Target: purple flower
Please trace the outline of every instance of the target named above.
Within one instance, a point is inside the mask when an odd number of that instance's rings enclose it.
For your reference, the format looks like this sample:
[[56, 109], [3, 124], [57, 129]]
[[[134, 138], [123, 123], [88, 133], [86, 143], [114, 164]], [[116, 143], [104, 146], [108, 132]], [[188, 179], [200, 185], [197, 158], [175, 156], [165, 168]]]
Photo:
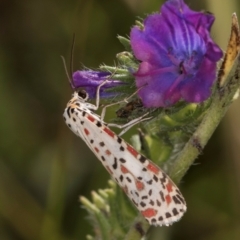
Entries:
[[145, 19], [143, 29], [137, 26], [133, 27], [130, 35], [131, 47], [136, 58], [141, 61], [138, 70], [134, 73], [137, 87], [141, 88], [138, 93], [145, 107], [165, 107], [170, 106], [182, 99], [188, 102], [198, 103], [207, 99], [211, 93], [211, 86], [213, 85], [216, 75], [216, 66], [217, 62], [222, 56], [222, 51], [213, 41], [210, 37], [209, 31], [215, 19], [212, 14], [192, 11], [182, 0], [169, 0], [161, 7], [161, 13], [150, 15]]
[[[73, 73], [72, 89], [76, 89], [81, 87], [84, 88], [89, 95], [89, 98], [95, 98], [96, 96], [97, 87], [103, 82], [110, 77], [111, 74], [108, 72], [104, 72], [89, 70], [85, 70], [81, 71], [77, 71]], [[106, 91], [107, 89], [115, 87], [124, 84], [120, 81], [110, 79], [101, 87], [100, 92], [100, 96], [103, 97], [111, 97], [116, 95], [116, 93], [108, 91]]]

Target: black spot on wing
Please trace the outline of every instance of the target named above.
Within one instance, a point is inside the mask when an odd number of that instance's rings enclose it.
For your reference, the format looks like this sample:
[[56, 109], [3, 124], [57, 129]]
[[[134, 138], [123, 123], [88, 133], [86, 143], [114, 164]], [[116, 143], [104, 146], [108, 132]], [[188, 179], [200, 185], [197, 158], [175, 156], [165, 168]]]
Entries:
[[117, 138], [117, 142], [121, 144], [122, 143], [122, 139], [118, 136]]
[[137, 197], [139, 197], [139, 193], [136, 191], [134, 192]]
[[161, 198], [164, 203], [165, 200], [164, 195], [162, 191], [158, 192], [160, 193]]
[[157, 207], [158, 205], [160, 207], [161, 206], [161, 202], [158, 200], [156, 200]]
[[179, 200], [184, 204], [185, 204], [185, 202], [183, 198], [179, 195], [178, 194], [176, 195]]
[[152, 218], [151, 221], [152, 224], [154, 224], [158, 221], [154, 218]]
[[133, 181], [128, 177], [126, 177], [127, 181], [130, 183]]
[[175, 207], [172, 211], [173, 215], [175, 216], [179, 214], [176, 208]]
[[147, 184], [151, 185], [153, 181], [152, 179], [146, 182], [149, 183]]
[[121, 176], [119, 178], [122, 183], [123, 180], [123, 175], [119, 175]]
[[101, 127], [102, 125], [103, 124], [99, 121], [97, 121], [96, 125], [97, 127]]
[[175, 204], [181, 204], [181, 201], [175, 196], [172, 197], [172, 198]]
[[150, 205], [154, 206], [154, 202], [155, 201], [151, 200], [149, 202]]
[[67, 109], [67, 114], [70, 119], [70, 112], [71, 108], [69, 106]]
[[114, 164], [112, 165], [113, 169], [117, 169], [117, 159], [118, 158], [114, 157]]
[[142, 155], [141, 154], [139, 160], [142, 164], [143, 163], [148, 159]]
[[124, 151], [126, 149], [122, 146], [121, 145], [119, 149], [121, 150], [119, 151]]
[[156, 182], [158, 182], [158, 178], [155, 174], [153, 178]]
[[166, 212], [165, 216], [167, 217], [165, 218], [170, 218], [172, 215], [168, 212]]
[[126, 160], [122, 158], [121, 158], [118, 160], [122, 163], [126, 163]]

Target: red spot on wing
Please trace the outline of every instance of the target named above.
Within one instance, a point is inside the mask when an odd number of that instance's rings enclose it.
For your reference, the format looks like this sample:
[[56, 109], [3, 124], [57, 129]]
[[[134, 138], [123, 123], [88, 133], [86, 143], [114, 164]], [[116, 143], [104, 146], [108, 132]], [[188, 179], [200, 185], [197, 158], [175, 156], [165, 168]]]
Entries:
[[159, 172], [159, 168], [153, 164], [151, 163], [149, 163], [147, 167], [147, 169], [151, 171], [156, 174], [160, 173]]
[[94, 147], [95, 150], [98, 154], [99, 150], [97, 147]]
[[171, 182], [168, 182], [168, 184], [166, 186], [168, 192], [172, 192], [174, 190], [172, 188], [173, 186]]
[[150, 218], [156, 215], [157, 213], [157, 211], [156, 210], [152, 208], [149, 208], [143, 211], [141, 211], [142, 215], [146, 218]]
[[121, 172], [124, 173], [124, 174], [129, 172], [129, 170], [125, 167], [122, 165], [121, 166]]
[[131, 146], [127, 144], [127, 149], [136, 159], [139, 153]]
[[95, 118], [93, 116], [89, 115], [86, 117], [92, 122], [96, 121], [95, 120]]
[[88, 129], [84, 128], [84, 131], [86, 135], [89, 135], [90, 131], [89, 133]]
[[139, 191], [143, 190], [144, 188], [144, 184], [140, 181], [136, 181], [136, 186]]
[[114, 138], [115, 135], [114, 132], [112, 132], [109, 128], [105, 127], [104, 128], [103, 130], [111, 137]]
[[111, 154], [111, 153], [108, 149], [105, 151], [106, 155], [110, 156]]
[[172, 199], [170, 195], [166, 195], [165, 198], [166, 201], [168, 205], [171, 203]]

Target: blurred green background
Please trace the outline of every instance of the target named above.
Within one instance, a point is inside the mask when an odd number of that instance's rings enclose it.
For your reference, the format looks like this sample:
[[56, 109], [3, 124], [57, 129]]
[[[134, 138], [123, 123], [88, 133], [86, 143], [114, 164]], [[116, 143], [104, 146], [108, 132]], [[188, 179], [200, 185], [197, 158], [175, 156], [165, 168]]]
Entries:
[[[91, 68], [97, 68], [102, 62], [113, 66], [116, 53], [124, 50], [116, 38], [117, 35], [127, 36], [137, 16], [144, 17], [146, 13], [157, 11], [163, 1], [157, 0], [74, 0], [70, 1], [56, 0], [31, 0], [27, 1], [1, 0], [0, 5], [0, 127], [0, 240], [65, 239], [85, 239], [85, 235], [93, 232], [86, 218], [87, 214], [80, 206], [79, 195], [90, 196], [90, 192], [106, 186], [109, 175], [82, 141], [69, 131], [62, 118], [62, 114], [72, 92], [67, 81], [60, 55], [64, 56], [69, 63], [73, 32], [76, 34], [74, 69], [79, 69], [84, 65]], [[233, 104], [203, 153], [196, 161], [182, 181], [180, 186], [188, 205], [188, 211], [181, 221], [168, 228], [155, 228], [152, 233], [151, 240], [164, 239], [164, 234], [170, 239], [186, 240], [184, 239], [211, 240], [240, 239], [240, 99]], [[234, 11], [240, 14], [240, 3], [236, 0], [223, 1], [215, 0], [187, 0], [188, 5], [195, 10], [206, 9], [216, 15], [216, 21], [211, 35], [221, 47], [225, 50], [230, 31], [231, 15]]]

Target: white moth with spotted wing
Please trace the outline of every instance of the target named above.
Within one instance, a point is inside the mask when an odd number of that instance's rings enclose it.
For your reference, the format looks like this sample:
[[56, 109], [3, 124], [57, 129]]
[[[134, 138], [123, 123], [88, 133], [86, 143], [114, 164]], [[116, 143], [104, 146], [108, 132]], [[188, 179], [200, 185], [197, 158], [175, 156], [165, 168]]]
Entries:
[[[179, 220], [186, 210], [186, 204], [184, 199], [178, 188], [164, 172], [156, 165], [141, 154], [137, 152], [134, 148], [113, 132], [102, 119], [104, 119], [93, 112], [98, 109], [99, 103], [99, 91], [101, 86], [99, 86], [97, 93], [96, 106], [87, 102], [88, 95], [84, 92], [74, 92], [72, 99], [68, 103], [63, 115], [66, 123], [71, 130], [78, 136], [83, 139], [88, 146], [94, 153], [121, 188], [122, 188], [133, 203], [149, 223], [156, 226], [169, 225]], [[133, 124], [129, 123], [128, 128]]]

